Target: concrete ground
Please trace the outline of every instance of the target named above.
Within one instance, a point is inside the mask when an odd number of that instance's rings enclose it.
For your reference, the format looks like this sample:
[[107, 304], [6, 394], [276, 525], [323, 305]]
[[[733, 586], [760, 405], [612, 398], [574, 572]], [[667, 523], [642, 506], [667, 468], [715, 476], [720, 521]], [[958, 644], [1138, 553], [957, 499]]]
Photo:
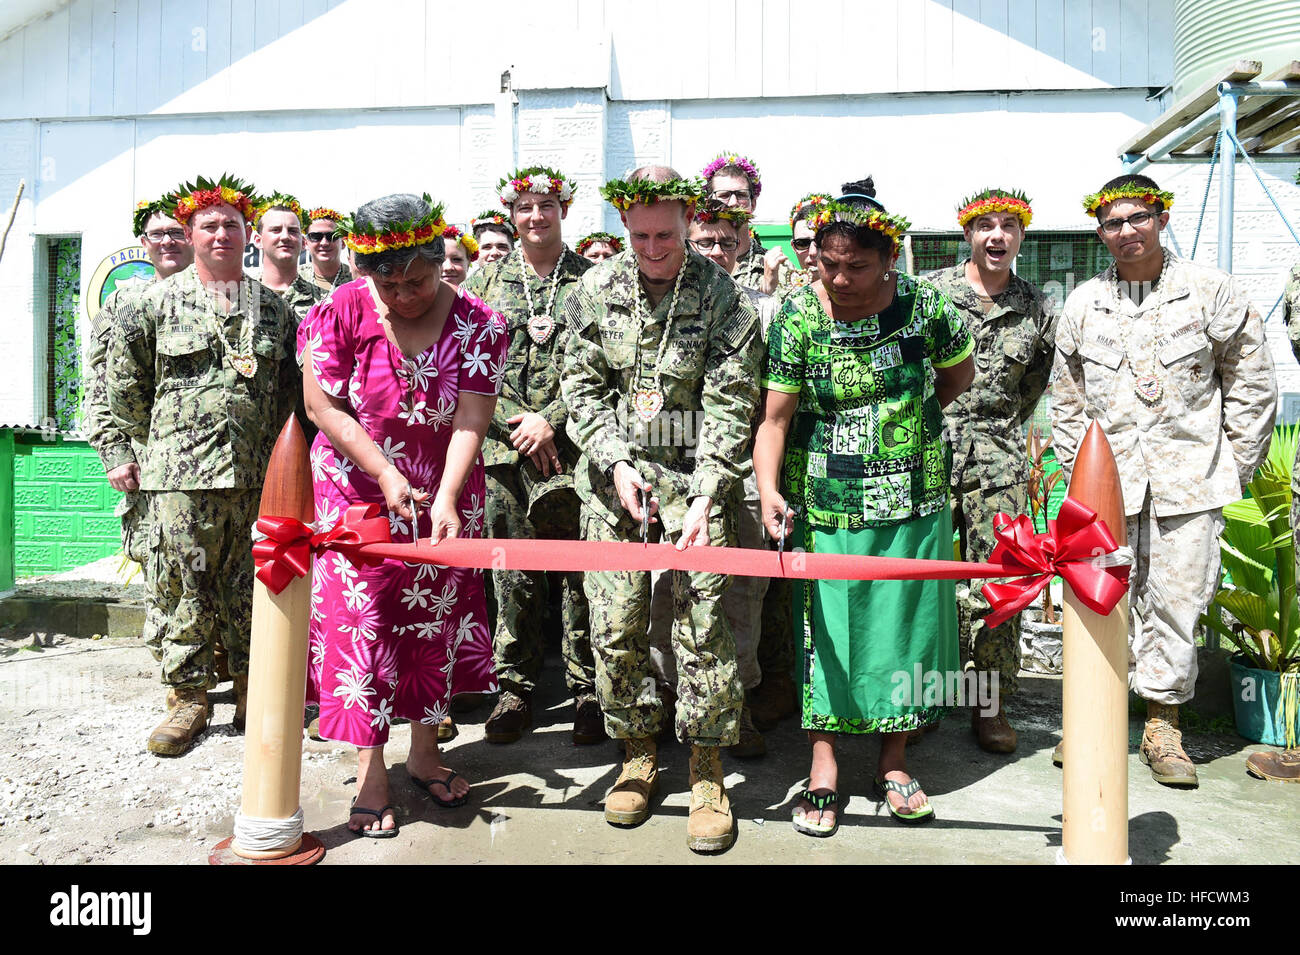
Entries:
[[[1049, 759], [1060, 728], [1060, 682], [1052, 677], [1029, 677], [1008, 710], [1022, 741], [1012, 757], [987, 755], [976, 748], [966, 720], [954, 717], [908, 753], [911, 767], [930, 795], [938, 818], [924, 827], [899, 826], [870, 793], [877, 744], [868, 738], [846, 740], [841, 748], [840, 792], [847, 797], [841, 829], [832, 839], [816, 840], [792, 831], [788, 812], [807, 772], [808, 744], [792, 719], [767, 735], [769, 754], [756, 762], [723, 758], [738, 831], [735, 845], [720, 857], [697, 857], [685, 847], [688, 748], [674, 743], [662, 750], [661, 790], [651, 820], [634, 830], [614, 829], [603, 821], [601, 800], [617, 774], [619, 752], [614, 742], [575, 748], [569, 738], [571, 714], [558, 667], [547, 665], [532, 732], [513, 746], [489, 745], [481, 739], [488, 706], [460, 716], [460, 737], [446, 747], [447, 762], [474, 783], [470, 804], [455, 810], [439, 809], [409, 786], [403, 763], [410, 729], [397, 725], [388, 750], [393, 803], [399, 807], [400, 835], [385, 841], [357, 838], [345, 826], [357, 766], [355, 750], [338, 744], [304, 741], [302, 803], [307, 825], [327, 846], [325, 864], [414, 863], [962, 863], [1052, 864], [1060, 844], [1061, 776]], [[204, 864], [211, 846], [230, 835], [239, 800], [244, 747], [229, 725], [233, 707], [228, 683], [215, 692], [215, 723], [187, 755], [174, 759], [153, 758], [143, 750], [146, 736], [163, 711], [156, 665], [146, 650], [129, 638], [16, 637], [11, 630], [0, 652], [0, 864], [87, 863]], [[1186, 742], [1203, 780], [1196, 791], [1159, 787], [1135, 755], [1142, 724], [1136, 716], [1130, 723], [1130, 851], [1135, 864], [1300, 863], [1300, 786], [1255, 781], [1244, 772], [1244, 756], [1261, 748], [1229, 733], [1189, 733]]]

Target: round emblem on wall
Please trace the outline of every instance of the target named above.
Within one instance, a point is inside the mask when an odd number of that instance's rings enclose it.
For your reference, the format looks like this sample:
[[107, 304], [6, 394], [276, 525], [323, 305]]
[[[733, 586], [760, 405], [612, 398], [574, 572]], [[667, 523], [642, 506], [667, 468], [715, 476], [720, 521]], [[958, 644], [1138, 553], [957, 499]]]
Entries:
[[87, 317], [92, 321], [109, 295], [120, 288], [142, 287], [152, 280], [156, 272], [142, 245], [135, 245], [118, 250], [102, 260], [89, 281], [85, 298]]

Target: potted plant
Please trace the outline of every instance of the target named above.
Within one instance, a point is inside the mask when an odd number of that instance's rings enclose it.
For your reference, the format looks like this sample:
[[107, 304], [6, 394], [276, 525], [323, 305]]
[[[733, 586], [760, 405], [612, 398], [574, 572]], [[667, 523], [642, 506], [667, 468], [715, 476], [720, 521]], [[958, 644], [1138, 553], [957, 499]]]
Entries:
[[[1022, 668], [1034, 672], [1058, 674], [1062, 672], [1062, 629], [1056, 611], [1053, 592], [1056, 588], [1056, 581], [1043, 590], [1041, 610], [1034, 611], [1026, 610], [1021, 619], [1021, 646]], [[1052, 438], [1039, 432], [1036, 426], [1031, 424], [1028, 432], [1026, 449], [1031, 465], [1027, 488], [1027, 497], [1035, 530], [1046, 531], [1048, 501], [1053, 490], [1064, 477], [1064, 473], [1060, 468], [1048, 475], [1045, 457], [1052, 445]]]
[[1236, 651], [1231, 661], [1232, 692], [1238, 732], [1249, 740], [1294, 748], [1300, 729], [1300, 607], [1297, 603], [1294, 540], [1290, 524], [1291, 476], [1300, 425], [1277, 428], [1266, 460], [1248, 486], [1249, 496], [1224, 508], [1225, 527], [1219, 544], [1227, 577], [1200, 622], [1226, 640]]

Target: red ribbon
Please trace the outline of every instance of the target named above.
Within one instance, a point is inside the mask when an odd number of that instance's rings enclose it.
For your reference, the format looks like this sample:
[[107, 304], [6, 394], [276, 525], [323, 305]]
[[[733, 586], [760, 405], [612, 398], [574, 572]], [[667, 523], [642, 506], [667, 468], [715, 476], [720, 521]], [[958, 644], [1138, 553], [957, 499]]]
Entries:
[[276, 517], [259, 517], [255, 528], [266, 536], [252, 545], [257, 578], [274, 593], [279, 594], [295, 578], [304, 576], [310, 570], [310, 554], [326, 551], [340, 552], [356, 563], [371, 565], [382, 563], [383, 557], [362, 554], [361, 547], [391, 541], [388, 518], [379, 516], [381, 508], [377, 503], [350, 505], [337, 525], [328, 532], [314, 534], [309, 526], [296, 518]]
[[1026, 575], [1009, 583], [986, 583], [981, 589], [993, 610], [984, 619], [988, 627], [995, 627], [1027, 607], [1048, 585], [1054, 576], [1060, 575], [1087, 607], [1102, 615], [1107, 615], [1127, 592], [1130, 567], [1103, 564], [1097, 559], [1116, 550], [1118, 546], [1106, 524], [1098, 519], [1096, 512], [1072, 498], [1065, 497], [1056, 521], [1048, 521], [1048, 533], [1036, 534], [1029, 518], [1022, 515], [1013, 520], [1000, 512], [996, 518], [995, 529], [996, 545], [989, 562], [1018, 568]]

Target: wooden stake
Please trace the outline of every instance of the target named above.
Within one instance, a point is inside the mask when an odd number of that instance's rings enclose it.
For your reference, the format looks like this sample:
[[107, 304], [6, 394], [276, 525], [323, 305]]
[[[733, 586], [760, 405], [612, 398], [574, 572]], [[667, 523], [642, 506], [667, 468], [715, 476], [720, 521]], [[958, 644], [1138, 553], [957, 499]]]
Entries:
[[[288, 820], [298, 811], [300, 803], [303, 704], [305, 695], [311, 581], [309, 575], [292, 580], [280, 594], [274, 594], [258, 580], [254, 584], [244, 771], [241, 814], [249, 818]], [[259, 516], [293, 517], [310, 524], [314, 517], [313, 494], [305, 435], [292, 414], [280, 433], [271, 456], [259, 508]], [[243, 859], [276, 860], [295, 854], [306, 840], [297, 837], [289, 845], [257, 852], [232, 843], [231, 850]], [[312, 836], [306, 839], [319, 846]]]
[[[1063, 736], [1064, 740], [1062, 860], [1070, 864], [1128, 864], [1128, 710], [1128, 602], [1126, 596], [1106, 617], [1084, 606], [1067, 584], [1063, 622]], [[1093, 421], [1076, 456], [1068, 495], [1096, 511], [1120, 546], [1126, 544], [1126, 521], [1119, 473], [1109, 442], [1098, 424]]]

